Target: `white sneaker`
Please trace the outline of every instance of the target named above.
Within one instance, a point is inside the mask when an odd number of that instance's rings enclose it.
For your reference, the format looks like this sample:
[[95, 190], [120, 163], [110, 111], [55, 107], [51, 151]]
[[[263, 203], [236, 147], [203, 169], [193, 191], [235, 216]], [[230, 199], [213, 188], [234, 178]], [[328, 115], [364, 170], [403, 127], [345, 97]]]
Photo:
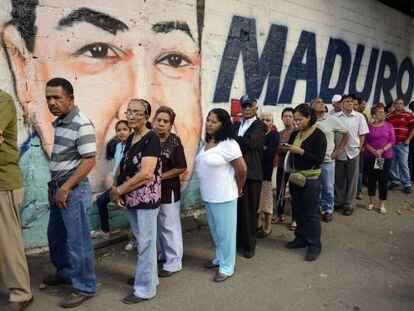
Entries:
[[372, 210], [374, 208], [374, 204], [368, 204], [370, 205], [366, 206], [367, 211], [368, 210]]
[[92, 231], [91, 230], [91, 235], [93, 239], [100, 239], [107, 240], [111, 238], [111, 233], [109, 232], [105, 232], [101, 230], [96, 230]]
[[125, 248], [125, 251], [132, 251], [136, 249], [136, 241], [134, 237], [132, 237], [129, 241]]

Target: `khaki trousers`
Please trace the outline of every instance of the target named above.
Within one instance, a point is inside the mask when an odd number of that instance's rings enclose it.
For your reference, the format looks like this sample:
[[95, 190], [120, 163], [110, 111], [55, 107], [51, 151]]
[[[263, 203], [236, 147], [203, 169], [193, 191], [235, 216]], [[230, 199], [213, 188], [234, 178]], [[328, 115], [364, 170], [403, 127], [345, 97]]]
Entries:
[[22, 231], [19, 214], [23, 200], [23, 188], [12, 190], [0, 190], [0, 272], [3, 282], [10, 292], [10, 301], [18, 302], [30, 300], [32, 296], [27, 261], [25, 256], [22, 235]]

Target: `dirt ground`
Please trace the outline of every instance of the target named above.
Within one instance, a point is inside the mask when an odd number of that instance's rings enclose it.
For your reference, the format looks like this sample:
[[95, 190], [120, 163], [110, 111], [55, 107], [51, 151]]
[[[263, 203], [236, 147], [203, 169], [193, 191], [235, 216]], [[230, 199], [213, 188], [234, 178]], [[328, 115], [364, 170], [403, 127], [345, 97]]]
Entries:
[[[121, 298], [132, 291], [126, 283], [127, 278], [134, 275], [136, 255], [132, 252], [124, 252], [125, 241], [96, 250], [98, 289], [97, 296], [76, 309], [79, 310], [237, 310], [353, 310], [414, 310], [414, 195], [405, 195], [397, 189], [389, 194], [388, 215], [382, 215], [375, 211], [368, 211], [362, 208], [367, 200], [358, 201], [359, 207], [350, 218], [338, 212], [334, 213], [334, 222], [322, 223], [323, 251], [317, 261], [309, 263], [304, 260], [305, 250], [286, 250], [283, 245], [294, 237], [288, 228], [289, 216], [285, 224], [273, 225], [273, 234], [267, 238], [258, 241], [256, 256], [248, 260], [238, 254], [236, 272], [228, 281], [218, 284], [212, 282], [213, 272], [203, 268], [202, 263], [214, 256], [214, 248], [207, 227], [184, 233], [184, 249], [183, 270], [169, 278], [160, 280], [156, 298], [132, 306], [123, 304]], [[47, 253], [28, 256], [35, 301], [29, 310], [60, 310], [59, 301], [72, 291], [68, 286], [40, 289], [41, 278], [54, 270]], [[0, 286], [0, 308], [7, 303], [8, 296], [5, 287]]]

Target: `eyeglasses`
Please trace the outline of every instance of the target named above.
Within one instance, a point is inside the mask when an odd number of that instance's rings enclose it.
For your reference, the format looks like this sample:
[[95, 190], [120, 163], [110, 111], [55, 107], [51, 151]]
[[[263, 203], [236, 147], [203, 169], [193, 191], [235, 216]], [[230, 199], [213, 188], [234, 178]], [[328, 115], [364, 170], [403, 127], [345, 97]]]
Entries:
[[127, 116], [138, 117], [142, 117], [146, 116], [146, 114], [140, 111], [134, 111], [128, 110], [123, 113]]

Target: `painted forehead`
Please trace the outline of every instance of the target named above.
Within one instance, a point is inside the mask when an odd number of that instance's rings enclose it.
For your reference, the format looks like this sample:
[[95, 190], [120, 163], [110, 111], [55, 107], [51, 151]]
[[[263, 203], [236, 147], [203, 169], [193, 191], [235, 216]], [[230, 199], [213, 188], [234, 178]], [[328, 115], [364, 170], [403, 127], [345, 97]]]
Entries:
[[186, 35], [194, 41], [198, 41], [196, 0], [184, 0], [173, 2], [169, 0], [126, 0], [122, 1], [122, 7], [117, 1], [99, 0], [91, 0], [87, 1], [73, 0], [69, 2], [63, 2], [60, 0], [40, 0], [36, 12], [37, 17], [36, 22], [40, 29], [47, 32], [51, 30], [62, 30], [76, 26], [85, 23], [101, 29], [113, 35], [115, 35], [126, 32], [139, 32], [146, 36], [153, 34], [162, 34], [171, 33], [175, 31]]

